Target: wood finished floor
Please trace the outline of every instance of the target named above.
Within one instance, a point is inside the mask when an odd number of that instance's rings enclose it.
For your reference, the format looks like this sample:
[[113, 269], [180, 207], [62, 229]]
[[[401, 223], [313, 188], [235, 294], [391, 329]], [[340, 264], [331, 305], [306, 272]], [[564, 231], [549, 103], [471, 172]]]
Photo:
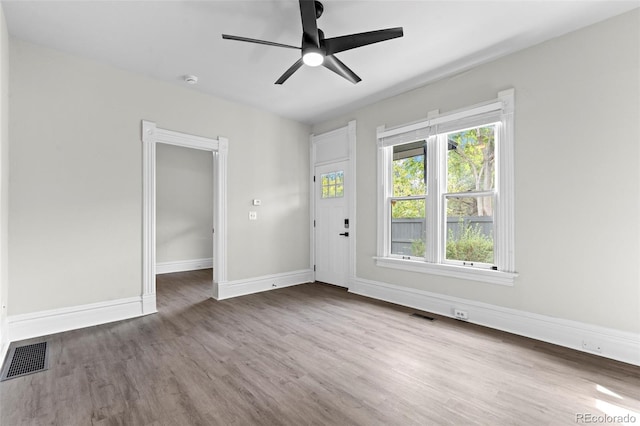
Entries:
[[350, 294], [342, 289], [317, 283], [286, 288], [219, 302], [209, 298], [211, 270], [158, 276], [158, 314], [46, 337], [50, 345], [49, 370], [0, 383], [0, 424], [4, 426], [23, 425], [454, 425], [576, 425], [576, 414], [600, 415], [632, 412], [640, 425], [640, 368], [441, 317], [432, 322], [409, 315], [413, 310]]

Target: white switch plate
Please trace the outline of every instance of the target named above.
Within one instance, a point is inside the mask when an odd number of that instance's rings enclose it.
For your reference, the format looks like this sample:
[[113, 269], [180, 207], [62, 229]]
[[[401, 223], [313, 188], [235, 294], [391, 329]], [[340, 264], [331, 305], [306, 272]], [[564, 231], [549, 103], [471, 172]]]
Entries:
[[257, 220], [257, 212], [253, 211], [250, 211], [249, 214], [249, 220]]
[[261, 204], [261, 200], [259, 199], [253, 199], [252, 202], [253, 205], [256, 206], [260, 206]]

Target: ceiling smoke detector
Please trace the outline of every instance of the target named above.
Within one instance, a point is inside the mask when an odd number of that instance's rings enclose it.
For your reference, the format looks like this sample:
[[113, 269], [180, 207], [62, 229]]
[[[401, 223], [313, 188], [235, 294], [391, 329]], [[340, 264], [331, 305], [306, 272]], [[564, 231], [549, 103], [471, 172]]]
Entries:
[[188, 84], [193, 85], [197, 84], [198, 80], [198, 77], [194, 75], [185, 75], [184, 77], [184, 81]]

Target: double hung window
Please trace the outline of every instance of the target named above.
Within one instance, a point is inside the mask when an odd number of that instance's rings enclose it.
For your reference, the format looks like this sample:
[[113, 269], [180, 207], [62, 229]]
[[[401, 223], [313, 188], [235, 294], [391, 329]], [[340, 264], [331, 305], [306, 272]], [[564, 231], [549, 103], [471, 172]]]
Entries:
[[496, 132], [501, 123], [492, 123], [437, 136], [436, 143], [447, 146], [444, 178], [446, 182], [442, 199], [445, 214], [443, 217], [444, 261], [465, 266], [474, 266], [498, 269], [495, 265], [494, 216], [494, 202], [496, 194], [495, 179], [495, 154]]
[[513, 253], [514, 243], [513, 208], [513, 90], [500, 92], [498, 99], [447, 114], [431, 113], [427, 120], [391, 129], [378, 128], [379, 165], [378, 170], [379, 196], [377, 265], [495, 283], [511, 285], [515, 277]]
[[392, 193], [389, 199], [391, 214], [391, 240], [390, 253], [396, 255], [401, 255], [405, 260], [413, 256], [423, 257], [424, 253], [426, 190], [426, 141], [419, 141], [410, 143], [393, 146], [392, 177]]

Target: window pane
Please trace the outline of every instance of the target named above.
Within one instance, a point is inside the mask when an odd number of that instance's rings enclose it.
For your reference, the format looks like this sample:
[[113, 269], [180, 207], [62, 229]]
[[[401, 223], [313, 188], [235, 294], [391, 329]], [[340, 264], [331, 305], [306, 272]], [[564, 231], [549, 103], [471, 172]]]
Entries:
[[447, 167], [447, 192], [459, 192], [489, 190], [493, 189], [495, 185], [495, 124], [471, 129], [447, 135], [448, 144]]
[[344, 171], [337, 171], [321, 175], [321, 198], [335, 198], [344, 196]]
[[392, 216], [391, 223], [391, 253], [399, 255], [420, 257], [424, 257], [425, 249], [425, 199], [418, 200], [391, 200], [391, 207]]
[[425, 167], [425, 160], [426, 146], [424, 141], [394, 146], [393, 151], [393, 196], [397, 197], [417, 195], [424, 195], [426, 192]]
[[493, 213], [493, 196], [482, 197], [448, 196], [446, 202], [447, 219], [446, 236], [446, 259], [469, 262], [494, 263]]

